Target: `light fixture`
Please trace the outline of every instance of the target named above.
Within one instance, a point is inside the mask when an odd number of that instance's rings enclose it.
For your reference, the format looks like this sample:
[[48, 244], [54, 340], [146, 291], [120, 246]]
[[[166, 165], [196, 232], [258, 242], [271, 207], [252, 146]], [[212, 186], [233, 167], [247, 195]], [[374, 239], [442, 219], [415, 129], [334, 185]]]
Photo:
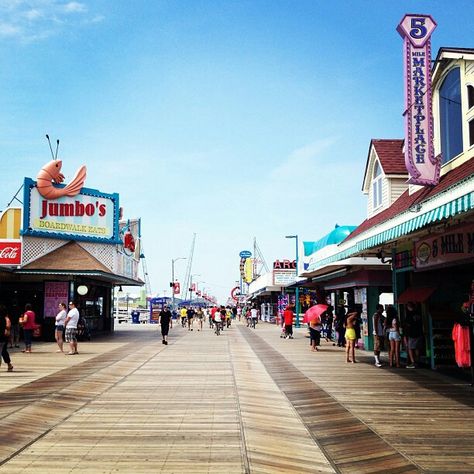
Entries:
[[388, 264], [392, 263], [392, 259], [390, 258], [386, 258], [385, 254], [383, 249], [381, 249], [376, 253], [376, 257], [380, 260], [382, 264], [388, 263]]
[[123, 293], [122, 287], [123, 286], [119, 285], [118, 293]]
[[82, 296], [86, 295], [88, 292], [88, 287], [85, 285], [81, 285], [77, 287], [77, 293]]

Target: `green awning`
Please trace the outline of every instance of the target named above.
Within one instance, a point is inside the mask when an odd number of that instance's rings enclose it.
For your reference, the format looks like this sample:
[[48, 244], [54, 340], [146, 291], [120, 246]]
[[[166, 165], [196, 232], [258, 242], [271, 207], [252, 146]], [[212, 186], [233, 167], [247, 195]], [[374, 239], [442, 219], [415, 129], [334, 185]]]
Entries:
[[324, 259], [309, 265], [308, 271], [312, 271], [338, 261], [343, 260], [368, 249], [379, 246], [385, 243], [420, 229], [428, 225], [459, 214], [474, 209], [474, 190], [461, 197], [444, 204], [430, 211], [415, 217], [384, 231], [365, 239], [363, 239], [347, 249]]

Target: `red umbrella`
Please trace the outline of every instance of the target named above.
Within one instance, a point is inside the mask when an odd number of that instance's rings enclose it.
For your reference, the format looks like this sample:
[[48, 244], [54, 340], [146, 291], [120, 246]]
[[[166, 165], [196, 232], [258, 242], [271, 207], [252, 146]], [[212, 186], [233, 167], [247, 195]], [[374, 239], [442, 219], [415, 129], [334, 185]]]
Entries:
[[321, 304], [317, 304], [309, 308], [304, 315], [303, 322], [304, 323], [308, 323], [313, 320], [319, 318], [320, 318], [321, 314], [325, 312], [328, 308], [328, 305]]

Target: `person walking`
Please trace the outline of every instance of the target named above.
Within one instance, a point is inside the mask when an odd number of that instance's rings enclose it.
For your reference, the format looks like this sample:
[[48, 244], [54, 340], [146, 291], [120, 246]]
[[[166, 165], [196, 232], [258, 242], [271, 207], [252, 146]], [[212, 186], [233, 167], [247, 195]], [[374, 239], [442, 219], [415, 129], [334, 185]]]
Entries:
[[382, 304], [377, 304], [376, 311], [373, 316], [373, 327], [374, 345], [374, 349], [375, 367], [381, 367], [382, 365], [380, 359], [380, 353], [383, 348], [384, 336], [384, 318], [383, 314], [384, 308]]
[[335, 328], [338, 337], [337, 344], [338, 347], [345, 347], [345, 332], [346, 312], [343, 304], [339, 304], [336, 311]]
[[284, 312], [283, 313], [284, 322], [285, 326], [285, 339], [293, 339], [293, 320], [294, 314], [293, 310], [291, 306], [287, 306]]
[[320, 343], [321, 333], [321, 321], [320, 316], [316, 318], [312, 319], [309, 324], [310, 338], [310, 343], [311, 351], [316, 352], [314, 351], [318, 351], [318, 347]]
[[346, 362], [348, 363], [353, 362], [351, 363], [356, 363], [355, 356], [355, 348], [356, 336], [355, 325], [358, 314], [357, 312], [351, 310], [348, 313], [345, 326], [346, 350]]
[[203, 320], [205, 316], [202, 308], [199, 307], [196, 312], [196, 315], [198, 323], [198, 331], [202, 331], [203, 327]]
[[195, 312], [193, 308], [191, 307], [189, 307], [187, 311], [187, 315], [188, 331], [193, 331], [193, 323]]
[[31, 347], [32, 343], [33, 333], [36, 328], [35, 314], [32, 309], [32, 305], [28, 303], [25, 306], [25, 311], [22, 317], [21, 322], [23, 329], [23, 334], [24, 338], [25, 348], [22, 352], [27, 353], [31, 353]]
[[215, 331], [216, 335], [220, 335], [221, 325], [221, 323], [222, 319], [220, 309], [219, 311], [216, 307], [216, 310], [214, 314], [214, 319]]
[[186, 307], [183, 306], [180, 311], [181, 324], [184, 329], [186, 326], [187, 315], [187, 311]]
[[255, 329], [258, 318], [258, 310], [256, 307], [252, 307], [250, 311], [251, 326]]
[[67, 315], [66, 307], [67, 309], [66, 303], [59, 303], [59, 311], [56, 316], [55, 327], [55, 339], [57, 343], [59, 348], [56, 352], [63, 352], [63, 335], [65, 327], [65, 322]]
[[159, 314], [159, 324], [161, 325], [162, 343], [162, 344], [167, 345], [168, 345], [168, 337], [169, 329], [172, 328], [172, 315], [167, 306], [165, 305]]
[[[1, 304], [0, 307], [0, 335], [1, 353], [1, 357], [7, 365], [7, 371], [12, 373], [13, 369], [13, 365], [11, 363], [11, 359], [8, 351], [8, 347], [11, 325], [11, 323], [5, 305]], [[1, 358], [0, 363], [1, 365]]]
[[70, 301], [69, 304], [69, 311], [65, 320], [65, 338], [70, 347], [70, 351], [64, 354], [67, 355], [74, 355], [78, 354], [77, 347], [77, 328], [80, 314], [78, 310], [74, 301]]
[[9, 342], [10, 343], [9, 347], [11, 348], [15, 347], [16, 348], [20, 348], [19, 344], [20, 326], [19, 322], [20, 314], [16, 305], [15, 305], [13, 309], [9, 313], [9, 317], [11, 325], [10, 331]]
[[405, 320], [403, 333], [405, 338], [408, 351], [409, 362], [406, 367], [410, 369], [416, 368], [416, 366], [419, 362], [420, 349], [422, 348], [424, 338], [423, 335], [423, 327], [421, 314], [417, 310], [415, 304], [412, 302], [407, 303]]

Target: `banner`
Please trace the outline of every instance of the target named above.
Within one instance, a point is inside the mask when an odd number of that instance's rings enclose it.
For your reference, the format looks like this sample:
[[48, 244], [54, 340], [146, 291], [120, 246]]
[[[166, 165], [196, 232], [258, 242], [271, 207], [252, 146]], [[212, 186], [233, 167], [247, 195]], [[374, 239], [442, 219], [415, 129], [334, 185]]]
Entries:
[[44, 318], [55, 318], [59, 311], [59, 303], [63, 303], [68, 304], [69, 294], [69, 282], [48, 281], [44, 283]]
[[396, 29], [404, 40], [405, 119], [405, 164], [410, 177], [407, 183], [425, 186], [435, 185], [439, 183], [440, 163], [440, 157], [434, 157], [431, 81], [431, 46], [430, 37], [437, 25], [430, 15], [406, 15]]
[[22, 249], [22, 245], [20, 241], [4, 241], [0, 243], [0, 266], [17, 266], [21, 264]]

